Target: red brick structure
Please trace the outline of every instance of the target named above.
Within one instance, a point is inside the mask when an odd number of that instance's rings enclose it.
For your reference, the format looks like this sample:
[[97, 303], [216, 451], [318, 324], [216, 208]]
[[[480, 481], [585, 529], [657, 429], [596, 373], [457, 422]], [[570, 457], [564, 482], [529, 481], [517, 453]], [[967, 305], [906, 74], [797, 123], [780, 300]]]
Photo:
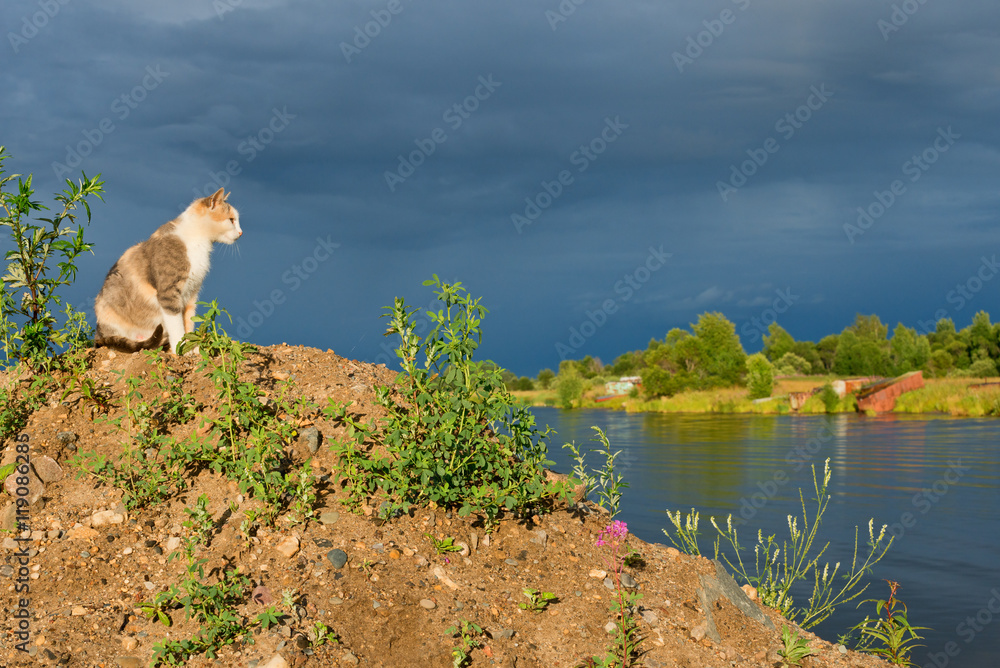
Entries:
[[889, 412], [894, 409], [897, 397], [907, 392], [924, 387], [923, 371], [915, 371], [896, 378], [879, 382], [861, 389], [857, 393], [858, 402], [857, 407], [859, 411]]

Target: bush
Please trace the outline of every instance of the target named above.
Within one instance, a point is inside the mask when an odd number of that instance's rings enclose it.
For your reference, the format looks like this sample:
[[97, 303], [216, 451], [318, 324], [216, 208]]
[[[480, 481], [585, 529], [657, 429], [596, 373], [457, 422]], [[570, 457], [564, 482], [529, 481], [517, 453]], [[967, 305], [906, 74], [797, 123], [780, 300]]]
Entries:
[[981, 378], [996, 377], [998, 374], [996, 363], [990, 359], [979, 359], [972, 363], [968, 369], [963, 375], [974, 378]]
[[840, 400], [840, 398], [830, 383], [826, 383], [822, 388], [819, 394], [820, 399], [824, 405], [827, 413], [835, 413], [838, 407]]
[[809, 375], [812, 371], [812, 364], [802, 357], [794, 353], [790, 352], [783, 355], [775, 364], [775, 371], [778, 375], [787, 376], [800, 376]]
[[569, 409], [573, 407], [573, 403], [581, 398], [584, 390], [584, 381], [582, 377], [572, 369], [569, 369], [560, 373], [556, 380], [556, 389], [558, 402], [561, 407]]
[[774, 374], [774, 369], [772, 365], [763, 354], [757, 353], [750, 356], [746, 359], [748, 394], [750, 399], [760, 399], [770, 397], [773, 390]]
[[[348, 440], [335, 443], [339, 475], [346, 480], [352, 506], [381, 501], [379, 516], [385, 519], [416, 504], [432, 502], [447, 508], [456, 508], [461, 516], [480, 512], [489, 526], [506, 510], [522, 515], [537, 510], [545, 500], [563, 492], [563, 485], [547, 482], [543, 467], [548, 465], [546, 440], [550, 431], [539, 432], [529, 409], [509, 395], [497, 366], [472, 360], [481, 340], [481, 320], [488, 311], [459, 284], [442, 284], [436, 275], [424, 285], [433, 285], [443, 308], [426, 314], [435, 327], [422, 339], [416, 333], [414, 310], [398, 297], [387, 315], [391, 318], [387, 334], [399, 334], [402, 371], [397, 380], [398, 400], [390, 387], [377, 387], [377, 400], [388, 412], [380, 424], [361, 425], [348, 416], [346, 406], [331, 404], [324, 413], [348, 427]], [[368, 438], [380, 447], [373, 450], [363, 446]]]

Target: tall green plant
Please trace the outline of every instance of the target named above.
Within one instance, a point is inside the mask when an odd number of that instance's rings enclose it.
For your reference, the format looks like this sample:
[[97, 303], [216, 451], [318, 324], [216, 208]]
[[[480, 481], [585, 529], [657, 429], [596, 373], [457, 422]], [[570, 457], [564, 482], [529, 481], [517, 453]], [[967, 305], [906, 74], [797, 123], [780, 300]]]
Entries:
[[[84, 174], [78, 185], [67, 179], [68, 188], [54, 196], [62, 208], [54, 217], [31, 220], [29, 215], [49, 208], [33, 199], [32, 176], [22, 179], [20, 174], [5, 175], [3, 163], [10, 157], [0, 145], [0, 210], [0, 227], [6, 227], [13, 247], [4, 254], [7, 265], [0, 294], [0, 335], [7, 363], [22, 362], [31, 369], [51, 370], [53, 355], [87, 335], [85, 316], [63, 301], [58, 291], [75, 280], [77, 271], [75, 262], [79, 255], [90, 250], [92, 245], [84, 241], [83, 225], [77, 223], [77, 209], [82, 206], [89, 225], [91, 212], [87, 198], [92, 196], [102, 200], [103, 186], [100, 176], [89, 178]], [[3, 188], [17, 178], [17, 192], [6, 192]], [[61, 307], [67, 321], [61, 327], [55, 313]]]
[[[385, 315], [391, 320], [386, 334], [401, 337], [397, 352], [403, 369], [394, 388], [378, 387], [377, 399], [388, 415], [380, 424], [354, 430], [352, 438], [334, 444], [342, 476], [346, 481], [353, 505], [380, 500], [384, 517], [427, 502], [457, 508], [460, 515], [479, 513], [492, 525], [504, 510], [520, 513], [535, 509], [545, 499], [565, 491], [565, 486], [547, 482], [542, 466], [548, 466], [546, 440], [550, 431], [536, 429], [533, 415], [526, 406], [512, 397], [503, 383], [501, 370], [492, 363], [473, 360], [482, 338], [481, 322], [487, 311], [478, 298], [471, 297], [460, 283], [445, 284], [436, 276], [423, 284], [433, 286], [442, 309], [426, 313], [434, 328], [422, 339], [417, 333], [415, 310], [398, 297]], [[333, 420], [346, 421], [345, 407], [332, 405], [326, 411]], [[369, 450], [354, 446], [369, 437], [380, 447]]]

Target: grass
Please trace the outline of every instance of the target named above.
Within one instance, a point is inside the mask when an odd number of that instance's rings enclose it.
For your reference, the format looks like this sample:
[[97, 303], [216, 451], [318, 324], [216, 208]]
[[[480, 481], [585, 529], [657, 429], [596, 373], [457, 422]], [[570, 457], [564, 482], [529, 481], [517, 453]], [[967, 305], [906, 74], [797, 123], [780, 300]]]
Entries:
[[[749, 400], [747, 388], [737, 387], [683, 392], [673, 396], [652, 399], [621, 397], [601, 403], [594, 400], [603, 393], [603, 386], [589, 389], [577, 404], [576, 408], [596, 408], [634, 412], [689, 413], [785, 414], [792, 412], [787, 395], [792, 392], [808, 392], [829, 382], [836, 377], [809, 376], [805, 377], [784, 377], [776, 380], [771, 400], [758, 403]], [[905, 394], [898, 398], [894, 413], [923, 414], [941, 414], [959, 417], [977, 417], [1000, 415], [1000, 379], [931, 378], [925, 380], [925, 387]], [[552, 389], [514, 392], [516, 397], [534, 406], [556, 406], [555, 393]], [[814, 395], [796, 412], [804, 414], [822, 414], [828, 411], [819, 397]], [[852, 394], [841, 399], [834, 413], [856, 413], [856, 400]]]

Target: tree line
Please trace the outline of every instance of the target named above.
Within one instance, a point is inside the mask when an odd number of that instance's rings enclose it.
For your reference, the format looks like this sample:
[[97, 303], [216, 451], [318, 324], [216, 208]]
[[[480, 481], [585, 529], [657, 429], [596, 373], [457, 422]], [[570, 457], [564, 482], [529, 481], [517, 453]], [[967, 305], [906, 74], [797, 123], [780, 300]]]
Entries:
[[651, 339], [646, 349], [622, 353], [609, 365], [592, 356], [560, 362], [558, 372], [543, 368], [534, 379], [507, 373], [504, 379], [510, 389], [521, 390], [557, 388], [561, 399], [580, 396], [586, 387], [628, 376], [641, 376], [643, 394], [648, 397], [669, 396], [687, 390], [702, 390], [748, 384], [748, 367], [751, 376], [759, 372], [782, 376], [832, 375], [843, 376], [893, 376], [921, 369], [927, 377], [997, 377], [1000, 358], [1000, 323], [992, 324], [987, 311], [978, 311], [968, 327], [958, 331], [951, 317], [939, 320], [934, 331], [922, 333], [899, 322], [889, 337], [889, 329], [878, 316], [857, 314], [854, 321], [839, 333], [826, 336], [818, 341], [798, 341], [776, 322], [770, 324], [761, 353], [748, 357], [733, 324], [721, 312], [702, 313], [689, 329], [672, 328], [663, 339]]

